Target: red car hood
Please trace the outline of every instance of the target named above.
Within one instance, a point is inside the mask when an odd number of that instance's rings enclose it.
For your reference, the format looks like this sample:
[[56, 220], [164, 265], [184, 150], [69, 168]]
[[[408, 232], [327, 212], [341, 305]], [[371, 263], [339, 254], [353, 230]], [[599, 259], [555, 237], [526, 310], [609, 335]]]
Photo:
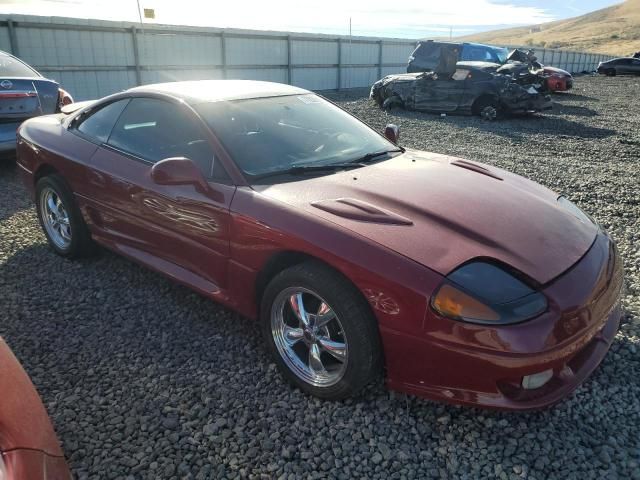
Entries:
[[590, 223], [584, 223], [558, 205], [556, 194], [538, 184], [500, 169], [452, 157], [426, 152], [408, 151], [402, 155], [367, 167], [309, 179], [268, 186], [254, 186], [256, 190], [269, 197], [323, 218], [368, 238], [445, 275], [467, 260], [477, 257], [491, 257], [515, 268], [541, 284], [547, 283], [577, 262], [588, 250], [595, 238], [597, 227]]
[[48, 416], [38, 394], [26, 373], [4, 340], [0, 336], [0, 451], [8, 451], [16, 449], [23, 449], [38, 450], [53, 456], [62, 456], [63, 454]]

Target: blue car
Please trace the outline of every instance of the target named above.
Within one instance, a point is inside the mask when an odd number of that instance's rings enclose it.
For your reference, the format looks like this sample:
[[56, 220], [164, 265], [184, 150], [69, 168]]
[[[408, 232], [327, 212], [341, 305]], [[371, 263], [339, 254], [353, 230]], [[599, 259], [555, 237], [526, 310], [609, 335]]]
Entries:
[[456, 62], [460, 61], [467, 62], [478, 62], [476, 66], [481, 68], [480, 62], [497, 66], [505, 64], [508, 60], [509, 52], [508, 48], [465, 42], [451, 42], [428, 40], [419, 42], [409, 58], [407, 73], [411, 73], [435, 70], [435, 64], [439, 62], [442, 58], [447, 58], [449, 53], [454, 53], [453, 58]]
[[4, 154], [14, 152], [16, 145], [16, 130], [24, 120], [36, 116], [58, 112], [62, 106], [73, 102], [72, 97], [53, 80], [47, 79], [34, 69], [9, 53], [0, 51], [0, 153]]

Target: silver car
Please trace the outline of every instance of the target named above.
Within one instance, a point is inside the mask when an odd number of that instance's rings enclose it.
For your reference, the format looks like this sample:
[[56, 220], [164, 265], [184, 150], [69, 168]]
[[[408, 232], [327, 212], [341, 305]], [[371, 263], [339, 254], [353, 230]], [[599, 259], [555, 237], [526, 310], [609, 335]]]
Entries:
[[16, 144], [16, 130], [24, 120], [36, 116], [58, 112], [61, 106], [74, 102], [72, 97], [53, 80], [47, 79], [34, 69], [9, 53], [0, 51], [0, 153], [14, 152]]
[[608, 76], [623, 75], [640, 75], [640, 58], [617, 58], [605, 62], [601, 62], [597, 68], [597, 72]]

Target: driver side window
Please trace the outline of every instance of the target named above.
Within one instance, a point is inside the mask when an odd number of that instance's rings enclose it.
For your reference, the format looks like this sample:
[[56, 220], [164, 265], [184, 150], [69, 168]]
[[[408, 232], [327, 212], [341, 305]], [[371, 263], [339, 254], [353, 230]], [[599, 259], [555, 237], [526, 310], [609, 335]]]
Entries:
[[213, 150], [202, 128], [185, 112], [173, 103], [158, 99], [150, 98], [133, 98], [123, 111], [114, 127], [108, 140], [108, 145], [152, 163], [171, 157], [186, 157], [192, 160], [207, 178], [223, 182], [228, 177], [219, 163], [215, 161]]

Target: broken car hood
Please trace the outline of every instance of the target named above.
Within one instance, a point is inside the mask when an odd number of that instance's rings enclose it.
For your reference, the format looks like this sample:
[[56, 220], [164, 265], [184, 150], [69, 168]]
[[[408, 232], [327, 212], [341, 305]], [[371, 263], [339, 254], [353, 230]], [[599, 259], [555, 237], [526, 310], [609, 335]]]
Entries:
[[426, 41], [421, 43], [410, 57], [407, 73], [422, 71], [428, 71], [433, 72], [441, 76], [450, 76], [456, 71], [456, 64], [459, 59], [462, 46], [461, 44], [442, 43], [438, 42]]
[[253, 188], [262, 194], [322, 218], [385, 246], [444, 275], [470, 259], [478, 257], [490, 257], [515, 268], [539, 283], [544, 284], [566, 271], [587, 252], [597, 233], [597, 225], [583, 222], [559, 206], [556, 194], [540, 185], [500, 169], [452, 157], [426, 152], [409, 151], [395, 158], [355, 170], [273, 185], [257, 185]]

